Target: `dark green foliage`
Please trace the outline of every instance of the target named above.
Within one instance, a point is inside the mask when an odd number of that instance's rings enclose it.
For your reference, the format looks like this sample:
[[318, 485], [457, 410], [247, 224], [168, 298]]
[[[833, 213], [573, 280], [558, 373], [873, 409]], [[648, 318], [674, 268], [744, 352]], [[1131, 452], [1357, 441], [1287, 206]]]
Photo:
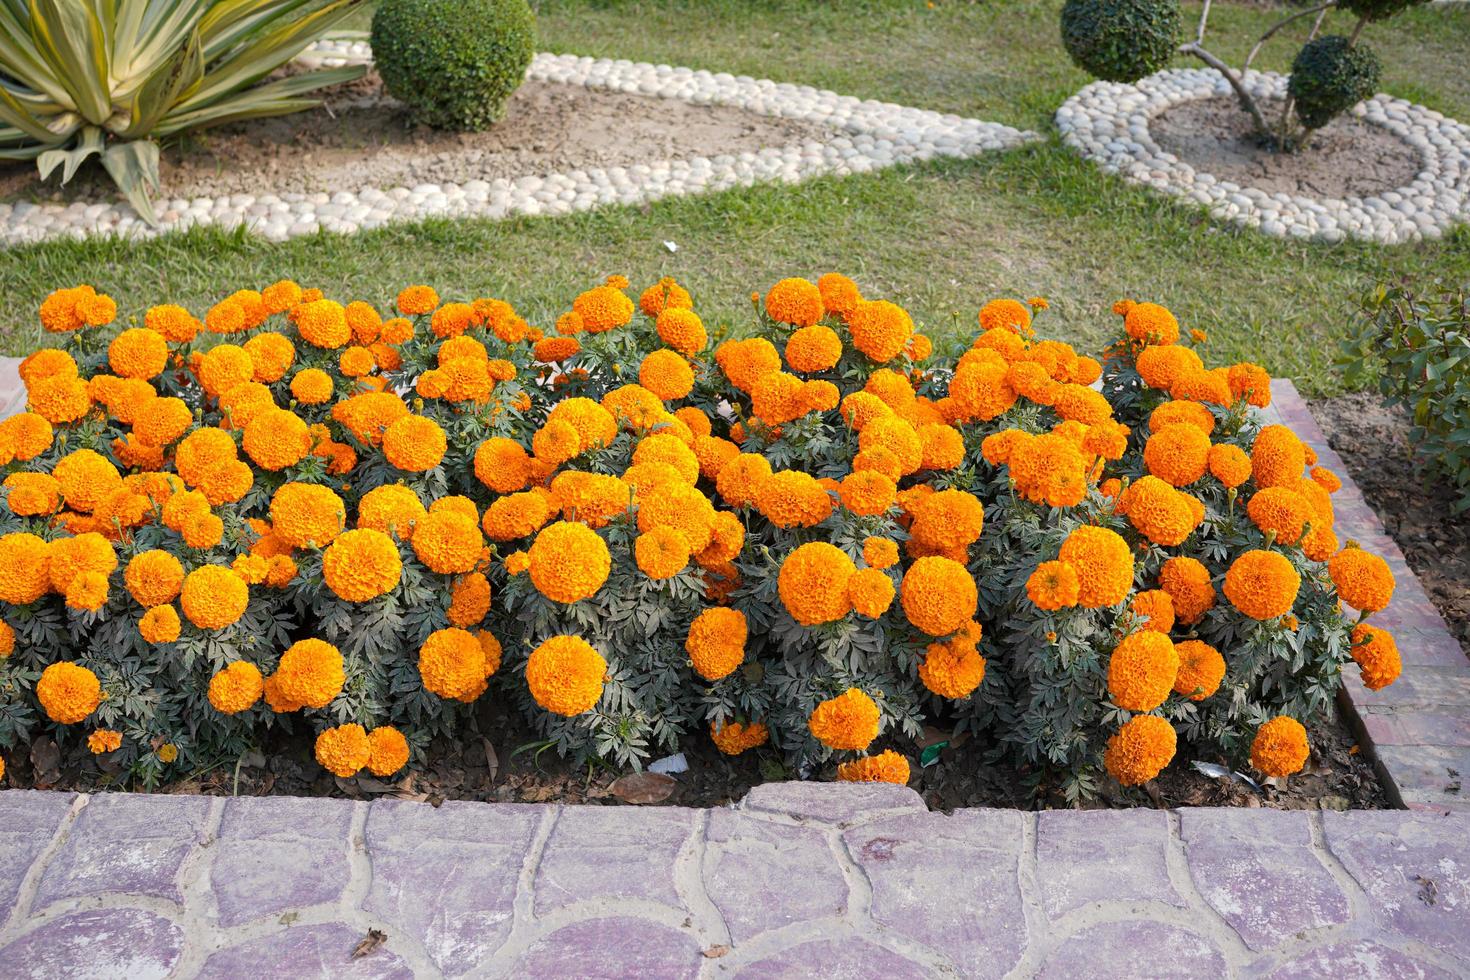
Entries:
[[1381, 65], [1376, 55], [1362, 43], [1354, 44], [1341, 35], [1326, 35], [1305, 45], [1294, 60], [1289, 83], [1289, 93], [1295, 101], [1295, 111], [1302, 125], [1308, 129], [1321, 128], [1341, 113], [1374, 94], [1379, 84]]
[[1363, 317], [1356, 335], [1344, 343], [1341, 364], [1348, 384], [1361, 384], [1375, 379], [1380, 393], [1408, 411], [1414, 419], [1409, 438], [1419, 460], [1448, 481], [1457, 493], [1456, 512], [1470, 511], [1470, 302], [1464, 289], [1442, 286], [1427, 295], [1402, 287], [1379, 287], [1363, 303]]
[[1339, 0], [1338, 8], [1356, 16], [1372, 21], [1384, 20], [1412, 7], [1427, 3], [1429, 0]]
[[1174, 53], [1181, 12], [1176, 0], [1067, 0], [1061, 15], [1061, 33], [1066, 50], [1077, 65], [1099, 79], [1120, 82], [1134, 82], [1165, 67]]
[[378, 69], [389, 92], [412, 109], [418, 120], [439, 129], [482, 130], [502, 119], [508, 99], [520, 85], [535, 49], [535, 20], [526, 0], [383, 0], [373, 19], [371, 41]]

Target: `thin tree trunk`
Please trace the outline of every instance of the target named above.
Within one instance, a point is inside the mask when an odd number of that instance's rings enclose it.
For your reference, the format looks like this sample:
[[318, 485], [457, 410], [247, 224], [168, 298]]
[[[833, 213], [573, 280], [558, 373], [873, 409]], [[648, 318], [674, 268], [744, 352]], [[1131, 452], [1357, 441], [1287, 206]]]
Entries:
[[1257, 103], [1245, 87], [1240, 77], [1227, 64], [1195, 42], [1183, 44], [1177, 49], [1179, 53], [1193, 55], [1221, 73], [1235, 92], [1242, 105], [1251, 115], [1261, 136], [1267, 139], [1271, 139], [1271, 131]]

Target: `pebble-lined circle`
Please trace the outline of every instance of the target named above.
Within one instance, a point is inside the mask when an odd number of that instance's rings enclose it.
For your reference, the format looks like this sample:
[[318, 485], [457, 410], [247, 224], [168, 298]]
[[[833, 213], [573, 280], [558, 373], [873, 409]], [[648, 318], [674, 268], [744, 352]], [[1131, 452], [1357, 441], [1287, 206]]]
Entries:
[[[1226, 80], [1214, 69], [1167, 69], [1133, 84], [1094, 82], [1066, 101], [1054, 116], [1065, 143], [1110, 173], [1207, 207], [1212, 217], [1259, 230], [1271, 236], [1336, 242], [1351, 238], [1394, 244], [1442, 237], [1454, 224], [1470, 219], [1470, 128], [1428, 108], [1380, 93], [1355, 107], [1351, 113], [1398, 136], [1418, 153], [1422, 161], [1420, 173], [1408, 185], [1372, 196], [1319, 199], [1241, 186], [1200, 171], [1160, 148], [1149, 133], [1150, 120], [1166, 109], [1187, 101], [1233, 94]], [[1242, 81], [1255, 98], [1283, 98], [1287, 82], [1286, 76], [1251, 70]]]
[[[498, 218], [512, 215], [565, 214], [611, 204], [632, 204], [765, 182], [795, 183], [818, 175], [862, 173], [897, 164], [940, 157], [964, 157], [1015, 147], [1041, 137], [1004, 125], [888, 103], [859, 99], [809, 87], [680, 67], [566, 55], [536, 54], [527, 79], [739, 108], [756, 113], [811, 122], [832, 128], [832, 137], [736, 154], [691, 157], [623, 167], [593, 168], [562, 173], [391, 188], [359, 187], [328, 193], [239, 194], [156, 201], [159, 226], [151, 228], [123, 201], [0, 204], [0, 245], [15, 245], [52, 238], [115, 234], [140, 238], [199, 225], [242, 226], [275, 241], [319, 231], [349, 233], [432, 216]], [[299, 60], [306, 65], [327, 67], [371, 61], [371, 51], [364, 42], [326, 41], [307, 51]]]

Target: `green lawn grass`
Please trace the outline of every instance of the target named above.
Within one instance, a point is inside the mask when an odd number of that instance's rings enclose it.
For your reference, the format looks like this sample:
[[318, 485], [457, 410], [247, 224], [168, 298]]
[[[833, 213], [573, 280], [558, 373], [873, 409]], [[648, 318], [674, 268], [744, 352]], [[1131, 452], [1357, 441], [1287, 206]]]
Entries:
[[[971, 332], [977, 307], [992, 295], [1045, 295], [1054, 305], [1044, 330], [1084, 346], [1115, 325], [1108, 306], [1120, 295], [1165, 302], [1189, 325], [1208, 330], [1216, 359], [1253, 359], [1315, 394], [1338, 389], [1331, 352], [1351, 321], [1358, 294], [1381, 278], [1438, 276], [1470, 282], [1470, 228], [1435, 243], [1387, 248], [1351, 243], [1329, 246], [1277, 241], [1210, 222], [1201, 211], [1179, 207], [1102, 175], [1056, 142], [1048, 121], [1057, 104], [1087, 81], [1062, 52], [1055, 28], [1060, 2], [832, 2], [753, 0], [681, 0], [632, 3], [544, 0], [538, 5], [542, 49], [703, 67], [819, 85], [842, 92], [971, 115], [1039, 130], [1049, 141], [1005, 154], [892, 169], [875, 174], [759, 188], [564, 217], [487, 222], [432, 221], [349, 237], [321, 235], [274, 245], [241, 235], [196, 231], [147, 243], [57, 242], [0, 254], [0, 349], [18, 354], [34, 344], [34, 309], [50, 287], [92, 281], [133, 314], [155, 302], [180, 302], [198, 308], [234, 289], [289, 276], [342, 297], [386, 302], [401, 284], [423, 280], [454, 296], [496, 295], [512, 301], [535, 322], [546, 323], [585, 285], [618, 271], [640, 284], [669, 273], [689, 284], [706, 319], [739, 331], [750, 319], [748, 295], [784, 275], [841, 270], [859, 279], [868, 294], [900, 301], [937, 337]], [[1470, 121], [1470, 10], [1456, 5], [1418, 9], [1366, 34], [1385, 59], [1384, 89]], [[1212, 20], [1221, 50], [1239, 57], [1274, 15], [1255, 7], [1216, 5]], [[1286, 42], [1269, 47], [1261, 66], [1283, 68], [1293, 49]]]

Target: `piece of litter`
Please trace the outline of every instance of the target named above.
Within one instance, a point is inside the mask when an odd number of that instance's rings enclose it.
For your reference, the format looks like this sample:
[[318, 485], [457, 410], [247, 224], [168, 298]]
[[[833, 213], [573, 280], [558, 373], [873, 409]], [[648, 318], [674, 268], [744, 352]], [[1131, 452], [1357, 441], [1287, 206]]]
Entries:
[[687, 772], [689, 768], [686, 757], [682, 752], [656, 760], [647, 767], [649, 772], [673, 775]]
[[663, 245], [669, 252], [674, 253], [678, 252], [679, 246], [674, 241], [664, 241]]

